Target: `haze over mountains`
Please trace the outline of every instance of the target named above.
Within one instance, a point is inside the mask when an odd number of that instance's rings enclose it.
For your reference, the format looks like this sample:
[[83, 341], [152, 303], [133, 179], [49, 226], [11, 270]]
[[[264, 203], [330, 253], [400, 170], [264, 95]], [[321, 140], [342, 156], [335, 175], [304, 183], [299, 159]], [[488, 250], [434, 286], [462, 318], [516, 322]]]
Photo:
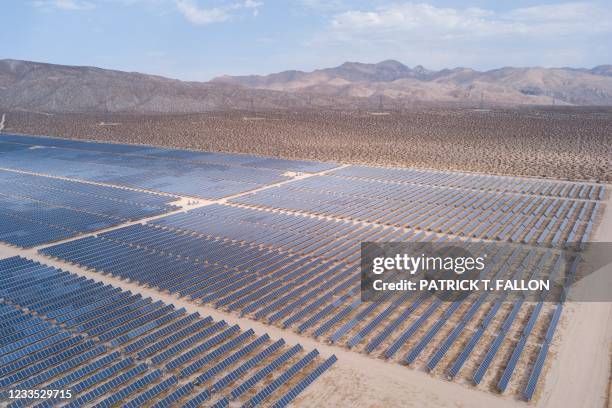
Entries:
[[420, 66], [412, 68], [393, 60], [372, 64], [348, 62], [337, 67], [317, 70], [311, 72], [289, 71], [263, 76], [223, 76], [208, 82], [188, 82], [151, 75], [87, 67], [76, 67], [15, 60], [0, 60], [0, 109], [51, 112], [105, 112], [180, 113], [238, 109], [292, 109], [313, 107], [370, 108], [376, 107], [381, 96], [385, 102], [385, 107], [406, 107], [418, 103], [435, 103], [457, 106], [478, 106], [482, 97], [488, 106], [504, 106], [524, 104], [549, 105], [554, 101], [560, 105], [612, 105], [612, 65], [604, 65], [589, 69], [561, 68], [504, 68], [483, 72], [467, 68], [458, 68], [433, 71]]

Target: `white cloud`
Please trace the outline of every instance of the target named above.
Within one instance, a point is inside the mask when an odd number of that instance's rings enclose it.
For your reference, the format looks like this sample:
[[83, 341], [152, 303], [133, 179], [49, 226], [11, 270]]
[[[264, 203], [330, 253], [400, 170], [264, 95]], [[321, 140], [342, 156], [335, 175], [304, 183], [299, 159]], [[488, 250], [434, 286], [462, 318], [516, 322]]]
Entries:
[[[425, 2], [410, 2], [392, 3], [376, 7], [372, 6], [356, 7], [332, 13], [325, 28], [304, 44], [321, 58], [340, 62], [344, 60], [356, 60], [373, 62], [390, 58], [397, 58], [409, 63], [429, 65], [433, 68], [463, 65], [481, 67], [490, 67], [498, 65], [563, 65], [588, 64], [591, 59], [586, 51], [595, 45], [597, 39], [604, 42], [612, 36], [612, 11], [603, 2], [589, 1], [542, 5], [501, 11], [497, 8], [457, 7], [439, 7]], [[568, 60], [567, 55], [581, 55], [580, 60]]]
[[605, 7], [596, 3], [582, 2], [567, 3], [535, 6], [515, 9], [501, 16], [501, 18], [523, 24], [531, 28], [531, 32], [546, 34], [579, 34], [605, 32], [612, 32], [612, 12], [609, 7]]
[[95, 4], [89, 1], [81, 0], [37, 0], [32, 3], [36, 7], [46, 11], [54, 9], [58, 10], [69, 11], [75, 11], [90, 10], [95, 8]]
[[243, 4], [243, 7], [251, 9], [255, 9], [263, 5], [263, 3], [261, 2], [256, 1], [252, 0], [245, 0]]
[[208, 8], [208, 9], [199, 7], [198, 5], [191, 1], [186, 0], [184, 1], [177, 1], [177, 9], [184, 15], [187, 20], [195, 24], [199, 24], [203, 25], [208, 24], [226, 21], [230, 18], [229, 9], [213, 8]]
[[200, 6], [195, 0], [178, 0], [176, 4], [179, 11], [187, 20], [195, 24], [204, 25], [222, 22], [232, 19], [240, 13], [240, 10], [249, 10], [253, 16], [257, 16], [260, 8], [264, 3], [253, 0], [245, 0], [242, 2], [232, 3], [217, 7], [210, 7], [208, 8]]
[[566, 21], [581, 20], [586, 17], [593, 18], [593, 13], [598, 8], [593, 4], [582, 2], [575, 2], [573, 3], [568, 3], [541, 5], [514, 9], [507, 13], [510, 18], [521, 21]]
[[419, 37], [426, 36], [445, 39], [457, 37], [478, 37], [496, 35], [532, 34], [545, 35], [568, 34], [583, 34], [593, 32], [612, 31], [612, 11], [593, 3], [564, 3], [513, 9], [508, 12], [498, 12], [477, 8], [441, 8], [425, 3], [415, 3], [409, 2], [384, 6], [369, 11], [351, 10], [342, 12], [333, 16], [330, 26], [331, 33], [341, 38], [353, 36], [375, 36], [385, 34], [390, 36], [394, 34], [403, 35], [415, 34]]
[[259, 13], [259, 7], [263, 5], [263, 3], [261, 2], [256, 1], [252, 0], [245, 0], [242, 6], [243, 7], [252, 10], [252, 15], [256, 17]]
[[453, 35], [471, 33], [477, 34], [490, 31], [498, 28], [494, 27], [498, 23], [485, 19], [488, 13], [484, 10], [475, 8], [462, 10], [450, 8], [437, 8], [431, 5], [423, 3], [406, 3], [370, 11], [348, 11], [334, 16], [331, 23], [332, 30], [338, 33], [352, 34], [381, 32], [386, 33], [396, 32], [401, 33], [420, 31], [424, 34], [433, 32], [446, 35]]

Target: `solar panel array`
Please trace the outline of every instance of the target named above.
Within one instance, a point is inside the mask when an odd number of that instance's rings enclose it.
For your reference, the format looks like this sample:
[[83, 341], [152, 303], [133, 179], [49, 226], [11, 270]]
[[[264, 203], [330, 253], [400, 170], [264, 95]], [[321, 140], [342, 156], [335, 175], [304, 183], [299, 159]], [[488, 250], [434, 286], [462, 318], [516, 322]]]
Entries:
[[217, 237], [264, 245], [269, 247], [323, 258], [340, 260], [349, 263], [358, 261], [360, 254], [360, 243], [371, 241], [407, 241], [423, 239], [426, 234], [399, 228], [391, 228], [348, 221], [331, 220], [307, 215], [298, 215], [267, 211], [260, 211], [256, 209], [214, 204], [152, 221], [151, 224], [173, 231], [200, 234], [204, 236]]
[[[267, 320], [289, 319], [301, 312], [301, 307], [317, 300], [327, 290], [327, 299], [332, 299], [335, 293], [348, 291], [358, 296], [359, 274], [356, 266], [349, 267], [342, 263], [335, 265], [333, 261], [323, 261], [256, 247], [187, 234], [182, 234], [138, 224], [103, 234], [42, 249], [41, 253], [105, 273], [144, 283], [154, 287], [231, 310], [242, 310], [245, 314], [257, 307], [267, 310], [269, 315], [281, 303], [284, 307]], [[301, 295], [298, 303], [286, 305], [278, 298], [290, 298]], [[258, 317], [262, 318], [265, 312], [259, 311]]]
[[344, 178], [393, 182], [405, 184], [416, 184], [475, 190], [529, 194], [568, 198], [599, 199], [603, 198], [603, 186], [591, 183], [568, 183], [560, 181], [529, 178], [442, 171], [396, 168], [389, 168], [358, 166], [351, 166], [331, 171], [330, 174]]
[[[53, 178], [8, 171], [0, 171], [0, 185], [2, 194], [35, 199], [41, 201], [45, 200], [58, 205], [92, 208], [98, 212], [121, 217], [128, 220], [137, 218], [142, 216], [136, 211], [151, 211], [143, 215], [149, 216], [159, 214], [167, 210], [168, 204], [177, 198], [172, 196], [146, 193], [129, 189], [117, 188], [96, 184], [77, 182], [65, 179]], [[135, 211], [135, 216], [128, 212], [124, 214], [122, 211]], [[178, 207], [171, 206], [170, 210]], [[123, 207], [116, 205], [121, 203]]]
[[30, 146], [41, 146], [109, 153], [170, 159], [189, 162], [238, 166], [308, 172], [315, 172], [336, 168], [336, 164], [331, 163], [263, 157], [243, 154], [220, 153], [166, 148], [142, 145], [130, 145], [114, 143], [83, 141], [35, 136], [2, 134], [2, 141], [6, 143], [6, 150], [16, 149], [14, 144]]
[[[242, 236], [237, 240], [146, 225], [135, 225], [92, 237], [43, 249], [42, 253], [97, 271], [144, 284], [228, 311], [235, 311], [253, 318], [361, 352], [413, 366], [422, 366], [439, 375], [455, 377], [472, 378], [475, 374], [461, 369], [468, 360], [474, 366], [489, 349], [490, 362], [484, 363], [480, 377], [486, 376], [486, 382], [494, 381], [504, 364], [506, 352], [514, 347], [517, 334], [525, 331], [524, 344], [517, 349], [515, 360], [529, 366], [534, 348], [540, 347], [553, 313], [554, 303], [508, 302], [504, 299], [470, 298], [456, 302], [446, 302], [430, 295], [417, 297], [409, 293], [389, 303], [360, 302], [358, 266], [275, 248], [265, 248], [256, 243], [247, 243]], [[561, 256], [523, 246], [517, 246], [512, 250], [488, 248], [505, 267], [496, 276], [516, 279], [536, 276], [547, 277], [556, 274]], [[514, 375], [513, 388], [530, 374], [530, 369]], [[446, 239], [429, 235], [426, 239], [441, 242]], [[243, 234], [244, 228], [232, 228], [225, 230]], [[479, 334], [470, 340], [473, 331]], [[261, 213], [265, 218], [273, 213]], [[537, 306], [537, 314], [531, 312]]]
[[162, 214], [179, 208], [168, 203], [177, 198], [135, 191], [19, 173], [0, 171], [0, 241], [21, 247], [31, 247], [118, 225], [122, 223]]
[[[41, 254], [231, 312], [379, 358], [430, 371], [434, 375], [533, 399], [563, 310], [565, 291], [557, 293], [557, 303], [481, 295], [445, 302], [433, 294], [388, 296], [385, 302], [362, 302], [360, 297], [359, 244], [365, 241], [451, 242], [486, 244], [503, 268], [487, 272], [487, 277], [508, 278], [558, 277], [567, 291], [576, 271], [559, 268], [564, 249], [572, 243], [587, 244], [602, 209], [606, 191], [598, 184], [408, 169], [347, 166], [332, 170], [336, 165], [236, 155], [6, 135], [0, 138], [1, 167], [211, 199], [244, 193], [225, 202], [213, 204], [40, 249]], [[192, 317], [167, 305], [120, 292], [110, 305], [95, 297], [85, 306], [89, 320], [68, 319], [55, 325], [53, 316], [34, 310], [34, 316], [52, 325], [43, 330], [66, 330], [83, 340], [106, 346], [103, 357], [120, 349], [120, 356], [134, 359], [107, 374], [105, 387], [84, 383], [88, 404], [110, 405], [129, 397], [132, 405], [229, 406], [236, 400], [243, 404], [287, 405], [335, 361], [310, 353], [209, 318]], [[0, 170], [0, 240], [23, 246], [38, 245], [174, 209], [167, 195], [143, 193], [131, 190]], [[327, 173], [294, 179], [286, 171], [323, 171]], [[50, 336], [32, 327], [32, 340], [41, 343]], [[65, 280], [80, 285], [84, 279], [67, 274]], [[86, 293], [97, 293], [92, 281], [86, 281]], [[94, 310], [114, 316], [109, 323], [106, 315], [94, 316]], [[492, 245], [496, 240], [513, 244], [505, 247]], [[269, 187], [253, 194], [248, 191], [264, 186]], [[30, 306], [18, 305], [25, 314]], [[270, 184], [291, 180], [279, 187]]]
[[[604, 195], [604, 188], [598, 185], [585, 183], [559, 183], [552, 189], [558, 194], [576, 195], [586, 190], [593, 200], [550, 197], [532, 185], [523, 193], [500, 191], [489, 191], [498, 185], [492, 182], [486, 187], [477, 190], [463, 187], [437, 185], [435, 179], [428, 184], [412, 184], [407, 181], [403, 182], [362, 178], [348, 178], [331, 175], [320, 175], [238, 197], [229, 201], [259, 208], [279, 209], [401, 227], [460, 236], [561, 247], [568, 242], [579, 242], [589, 236], [589, 226], [597, 213], [599, 200]], [[479, 176], [471, 176], [476, 183], [483, 183]]]
[[[287, 171], [299, 171], [314, 172], [336, 167], [333, 164], [257, 157], [244, 155], [187, 151], [142, 146], [87, 142], [29, 136], [2, 135], [0, 139], [0, 151], [1, 167], [132, 187], [183, 195], [214, 199], [247, 191], [271, 183], [283, 181], [289, 179], [282, 174]], [[24, 147], [20, 149], [13, 146]]]
[[[11, 408], [30, 406], [47, 407], [62, 405], [69, 407], [90, 406], [102, 407], [120, 404], [124, 407], [151, 406], [196, 406], [213, 404], [267, 402], [285, 406], [287, 397], [305, 389], [293, 385], [290, 378], [307, 385], [335, 362], [335, 357], [322, 362], [316, 350], [306, 353], [299, 344], [290, 348], [282, 339], [273, 342], [267, 335], [258, 336], [251, 330], [244, 331], [223, 321], [218, 322], [157, 301], [19, 257], [0, 260], [0, 401], [8, 402]], [[30, 399], [9, 400], [9, 389], [58, 389], [71, 390], [73, 397], [67, 400], [54, 397], [42, 400]], [[274, 388], [267, 383], [273, 380]]]

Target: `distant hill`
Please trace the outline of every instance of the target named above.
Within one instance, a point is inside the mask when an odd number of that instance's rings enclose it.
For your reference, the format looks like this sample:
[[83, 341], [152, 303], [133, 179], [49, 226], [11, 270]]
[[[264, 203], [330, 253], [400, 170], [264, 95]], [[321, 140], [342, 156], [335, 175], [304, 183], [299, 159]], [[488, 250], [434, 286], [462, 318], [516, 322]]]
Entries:
[[143, 113], [187, 113], [226, 110], [323, 108], [360, 109], [376, 109], [382, 96], [385, 108], [404, 107], [416, 103], [425, 103], [458, 106], [478, 106], [482, 97], [487, 106], [504, 106], [524, 104], [552, 104], [553, 98], [558, 105], [612, 105], [612, 65], [604, 65], [589, 69], [561, 68], [504, 68], [483, 72], [467, 68], [457, 68], [434, 71], [418, 66], [411, 68], [397, 61], [389, 60], [374, 64], [347, 62], [337, 67], [317, 70], [311, 72], [289, 71], [263, 76], [223, 76], [208, 82], [188, 82], [159, 76], [89, 67], [68, 66], [6, 59], [0, 61], [0, 109], [51, 112], [120, 112]]
[[79, 67], [13, 60], [0, 60], [0, 108], [12, 110], [26, 110], [50, 112], [128, 112], [155, 113], [181, 113], [202, 112], [215, 110], [248, 109], [252, 107], [259, 109], [282, 109], [287, 107], [326, 106], [348, 104], [353, 103], [350, 98], [339, 101], [328, 95], [306, 98], [297, 94], [267, 90], [256, 90], [230, 84], [197, 82], [187, 82], [158, 76], [88, 67]]
[[596, 75], [611, 76], [612, 76], [612, 65], [602, 65], [592, 68], [594, 69], [589, 70], [589, 72]]
[[240, 85], [254, 89], [263, 89], [290, 92], [323, 94], [338, 97], [371, 97], [380, 95], [396, 99], [441, 102], [474, 103], [483, 98], [490, 104], [551, 104], [554, 98], [555, 103], [577, 105], [612, 105], [612, 65], [603, 65], [590, 69], [556, 68], [516, 68], [508, 67], [482, 72], [467, 68], [458, 68], [432, 71], [419, 66], [411, 68], [397, 61], [388, 60], [375, 64], [367, 64], [355, 62], [347, 62], [337, 67], [316, 70], [311, 72], [287, 71], [268, 75], [226, 76], [216, 78], [211, 82]]

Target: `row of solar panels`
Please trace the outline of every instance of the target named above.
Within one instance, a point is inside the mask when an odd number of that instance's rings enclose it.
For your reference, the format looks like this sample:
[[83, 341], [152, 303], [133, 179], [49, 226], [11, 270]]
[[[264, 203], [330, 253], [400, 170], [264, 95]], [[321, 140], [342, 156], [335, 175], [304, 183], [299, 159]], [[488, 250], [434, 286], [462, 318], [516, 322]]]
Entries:
[[[528, 381], [523, 393], [524, 398], [528, 400], [532, 399], [535, 393], [544, 365], [546, 359], [558, 324], [560, 320], [567, 294], [575, 280], [581, 258], [579, 254], [573, 261], [568, 274], [565, 280], [563, 293], [560, 302], [557, 304], [547, 329], [543, 344], [541, 346], [539, 351]], [[500, 382], [502, 387], [504, 384]]]
[[[272, 343], [267, 335], [256, 336], [252, 330], [243, 331], [237, 326], [232, 326], [193, 314], [119, 289], [18, 257], [0, 260], [0, 312], [2, 327], [0, 334], [0, 399], [10, 402], [9, 407], [37, 406], [48, 407], [66, 403], [68, 407], [91, 406], [102, 407], [120, 404], [126, 408], [146, 405], [195, 407], [215, 400], [222, 405], [232, 400], [253, 406], [278, 400], [279, 406], [284, 406], [335, 361], [335, 356], [319, 364], [316, 350], [306, 354], [301, 346], [287, 347], [282, 339]], [[69, 400], [62, 400], [60, 396], [44, 400], [24, 399], [8, 401], [8, 389], [70, 389], [74, 396]], [[289, 384], [290, 378], [298, 378], [298, 386]], [[264, 378], [272, 378], [272, 383], [263, 383]]]
[[226, 168], [222, 166], [202, 165], [146, 158], [136, 158], [130, 157], [127, 161], [125, 156], [114, 156], [103, 153], [65, 150], [61, 149], [26, 149], [0, 154], [3, 167], [11, 169], [68, 178], [157, 191], [166, 193], [215, 199], [245, 191], [270, 183], [286, 180], [279, 171], [239, 168]]
[[[123, 203], [129, 206], [150, 207], [165, 209], [170, 202], [175, 200], [175, 197], [132, 190], [70, 180], [8, 171], [0, 171], [0, 183], [2, 183], [2, 191], [8, 188], [29, 187], [37, 191], [43, 190], [49, 192], [62, 192], [67, 194], [63, 201], [65, 203], [71, 203], [75, 197], [89, 197]], [[58, 196], [58, 199], [63, 197]]]
[[420, 200], [412, 201], [382, 201], [378, 198], [354, 197], [349, 196], [341, 197], [331, 193], [296, 190], [294, 184], [281, 186], [235, 198], [231, 202], [262, 208], [287, 210], [353, 220], [370, 222], [469, 237], [528, 243], [538, 245], [564, 246], [569, 242], [579, 242], [586, 238], [586, 225], [598, 215], [599, 203], [523, 196], [515, 196], [504, 202], [491, 201], [491, 207], [486, 208], [480, 207], [476, 208], [443, 204], [428, 204]]
[[[231, 310], [238, 310], [245, 314], [319, 337], [353, 348], [362, 348], [369, 353], [381, 352], [385, 358], [392, 358], [404, 349], [402, 360], [411, 365], [422, 354], [441, 347], [449, 349], [459, 338], [469, 336], [467, 328], [478, 324], [478, 315], [484, 313], [484, 305], [492, 304], [481, 299], [450, 303], [426, 296], [409, 302], [410, 294], [384, 306], [379, 303], [361, 303], [358, 293], [359, 271], [306, 259], [287, 263], [286, 258], [268, 255], [272, 252], [234, 243], [138, 225], [103, 234], [99, 237], [76, 241], [41, 250], [45, 254], [105, 273], [132, 280]], [[544, 256], [519, 246], [509, 253], [509, 247], [488, 245], [491, 255], [498, 253], [507, 266], [498, 273], [513, 274], [533, 271], [548, 277], [554, 264], [548, 253]], [[485, 347], [485, 334], [490, 323], [504, 319], [497, 312], [507, 304], [503, 298], [496, 302], [477, 331], [478, 337], [472, 340], [452, 365], [453, 377], [457, 374], [476, 346]], [[470, 309], [461, 319], [461, 331], [455, 331], [453, 340], [439, 340], [439, 334], [450, 329], [464, 308]], [[510, 347], [504, 333], [498, 335], [497, 346]], [[518, 302], [513, 319], [504, 325], [509, 329], [518, 313], [526, 313]], [[242, 260], [239, 256], [243, 250], [251, 253]], [[483, 363], [482, 374], [488, 370], [488, 363]], [[437, 359], [451, 358], [443, 353]]]
[[[381, 180], [348, 179], [331, 176], [326, 174], [303, 179], [289, 184], [287, 187], [302, 191], [322, 192], [342, 197], [346, 196], [357, 197], [376, 198], [389, 201], [417, 201], [427, 203], [434, 203], [449, 206], [458, 206], [487, 209], [487, 208], [507, 210], [507, 206], [511, 207], [514, 202], [532, 202], [536, 199], [541, 199], [545, 202], [553, 202], [559, 200], [574, 200], [573, 198], [563, 197], [554, 197], [520, 193], [475, 190], [471, 189], [415, 184], [394, 183]], [[605, 190], [602, 185], [600, 189], [603, 198]], [[591, 201], [598, 201], [599, 196]]]
[[492, 175], [410, 169], [357, 166], [351, 166], [334, 170], [328, 173], [336, 176], [369, 180], [378, 180], [427, 185], [490, 191], [510, 192], [539, 195], [598, 200], [603, 199], [605, 193], [604, 186], [592, 183], [568, 182]]
[[91, 196], [74, 193], [63, 190], [54, 190], [43, 187], [10, 183], [0, 183], [0, 193], [4, 196], [25, 201], [34, 200], [55, 206], [80, 210], [85, 209], [90, 213], [102, 215], [107, 217], [124, 221], [136, 220], [161, 214], [178, 208], [170, 205], [157, 206], [141, 205], [98, 196]]
[[260, 244], [277, 249], [331, 259], [343, 260], [349, 263], [358, 261], [360, 256], [360, 242], [381, 241], [408, 241], [424, 238], [411, 230], [369, 225], [347, 221], [336, 221], [307, 216], [259, 211], [254, 209], [220, 205], [212, 205], [177, 214], [152, 221], [150, 224], [173, 230]]
[[70, 209], [50, 206], [45, 204], [31, 201], [30, 202], [0, 195], [0, 241], [26, 248], [75, 236], [79, 234], [94, 231], [122, 223], [118, 220], [114, 220], [103, 216]]
[[293, 160], [254, 156], [242, 154], [216, 153], [188, 150], [183, 150], [140, 145], [133, 145], [73, 140], [54, 138], [31, 136], [3, 134], [0, 140], [5, 142], [23, 144], [30, 146], [41, 146], [106, 153], [149, 157], [159, 159], [175, 160], [185, 162], [220, 165], [241, 166], [250, 168], [277, 169], [275, 170], [314, 172], [330, 169], [336, 166], [335, 164], [300, 160]]
[[[332, 262], [327, 262], [289, 257], [282, 253], [246, 247], [224, 241], [217, 241], [189, 235], [181, 235], [155, 228], [138, 225], [107, 233], [97, 238], [92, 237], [63, 244], [41, 250], [44, 254], [127, 279], [137, 281], [175, 293], [232, 310], [240, 310], [244, 313], [257, 311], [258, 318], [263, 318], [263, 310], [267, 311], [269, 321], [300, 312], [300, 307], [316, 300], [322, 289], [329, 289], [328, 297], [346, 287], [356, 290], [359, 278], [356, 267], [349, 268], [341, 264], [334, 266]], [[293, 296], [302, 295], [295, 303], [286, 304], [277, 310], [280, 298]]]
[[[117, 154], [113, 153], [63, 148], [32, 148], [28, 145], [22, 145], [24, 149], [6, 150], [0, 149], [0, 159], [4, 168], [69, 178], [151, 190], [173, 194], [215, 199], [250, 190], [267, 184], [288, 180], [284, 175], [285, 169], [272, 169], [260, 167], [231, 166], [225, 163], [217, 164], [178, 160], [169, 160], [159, 157]], [[332, 166], [323, 164], [315, 163], [313, 168]], [[0, 144], [4, 143], [1, 136]]]
[[132, 221], [161, 214], [178, 208], [168, 203], [176, 198], [166, 196], [45, 177], [4, 171], [0, 171], [0, 241], [24, 248], [35, 246], [114, 226], [126, 221]]

